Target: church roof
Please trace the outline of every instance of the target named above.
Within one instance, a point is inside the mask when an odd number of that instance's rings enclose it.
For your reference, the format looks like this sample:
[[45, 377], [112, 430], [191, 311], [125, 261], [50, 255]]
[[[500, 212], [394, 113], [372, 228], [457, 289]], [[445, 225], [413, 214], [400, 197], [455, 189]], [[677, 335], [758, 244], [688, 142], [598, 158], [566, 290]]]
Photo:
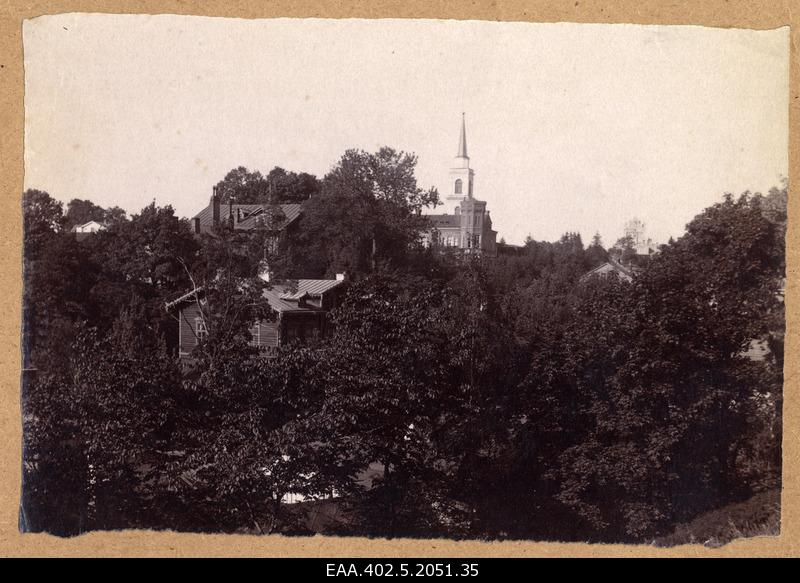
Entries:
[[425, 216], [430, 222], [433, 227], [438, 228], [460, 228], [461, 223], [461, 219], [459, 215], [451, 214], [432, 214]]

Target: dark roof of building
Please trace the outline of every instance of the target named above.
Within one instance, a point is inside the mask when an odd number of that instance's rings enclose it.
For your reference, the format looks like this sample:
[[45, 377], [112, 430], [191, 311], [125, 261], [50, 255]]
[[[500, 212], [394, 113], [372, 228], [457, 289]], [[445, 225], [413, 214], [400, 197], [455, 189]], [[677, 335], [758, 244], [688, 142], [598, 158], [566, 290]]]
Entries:
[[[276, 230], [282, 230], [299, 217], [301, 210], [301, 204], [281, 204], [277, 205], [259, 204], [220, 204], [220, 220], [225, 220], [232, 214], [234, 218], [234, 228], [247, 230], [266, 226]], [[192, 218], [200, 220], [201, 228], [209, 229], [213, 226], [212, 205], [209, 204]], [[280, 209], [283, 218], [273, 225], [271, 220], [264, 218], [270, 216], [269, 214], [276, 207]]]
[[434, 228], [460, 228], [461, 224], [461, 218], [459, 215], [451, 214], [432, 214], [426, 216]]

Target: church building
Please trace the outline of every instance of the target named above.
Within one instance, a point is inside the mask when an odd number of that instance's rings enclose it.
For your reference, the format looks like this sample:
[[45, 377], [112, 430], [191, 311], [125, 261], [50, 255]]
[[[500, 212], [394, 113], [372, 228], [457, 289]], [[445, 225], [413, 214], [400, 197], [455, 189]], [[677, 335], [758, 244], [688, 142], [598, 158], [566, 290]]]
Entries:
[[492, 230], [492, 223], [486, 202], [474, 198], [474, 171], [470, 166], [470, 159], [468, 158], [464, 114], [462, 120], [457, 154], [450, 170], [447, 185], [439, 191], [443, 207], [437, 207], [432, 214], [426, 215], [431, 224], [431, 229], [424, 237], [425, 246], [433, 245], [456, 248], [466, 252], [496, 255], [496, 231]]

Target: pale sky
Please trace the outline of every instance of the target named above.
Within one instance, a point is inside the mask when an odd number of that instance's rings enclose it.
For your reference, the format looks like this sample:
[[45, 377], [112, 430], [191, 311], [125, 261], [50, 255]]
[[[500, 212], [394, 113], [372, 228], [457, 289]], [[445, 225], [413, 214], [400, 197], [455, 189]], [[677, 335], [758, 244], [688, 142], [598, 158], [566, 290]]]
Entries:
[[273, 166], [323, 176], [349, 147], [374, 151], [384, 144], [419, 155], [418, 184], [446, 189], [445, 177], [456, 153], [461, 111], [466, 112], [468, 150], [475, 173], [475, 198], [487, 201], [499, 239], [518, 244], [529, 234], [538, 240], [554, 240], [567, 231], [580, 231], [586, 242], [599, 230], [607, 246], [621, 236], [624, 223], [634, 216], [646, 222], [648, 235], [660, 242], [681, 234], [687, 221], [728, 191], [767, 190], [788, 175], [788, 29], [756, 31], [677, 26], [546, 24], [419, 20], [252, 20], [175, 16], [69, 14], [36, 18], [24, 23], [26, 134], [25, 187], [44, 189], [58, 199], [87, 198], [104, 207], [118, 205], [135, 213], [155, 198], [159, 205], [171, 204], [180, 215], [190, 217], [206, 205], [213, 186], [231, 169], [241, 165], [267, 173]]

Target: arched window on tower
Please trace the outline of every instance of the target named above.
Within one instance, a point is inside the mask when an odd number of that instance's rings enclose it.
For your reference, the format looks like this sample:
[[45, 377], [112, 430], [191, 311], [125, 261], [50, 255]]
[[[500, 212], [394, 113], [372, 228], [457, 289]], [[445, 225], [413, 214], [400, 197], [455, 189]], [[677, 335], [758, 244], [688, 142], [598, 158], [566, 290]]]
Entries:
[[455, 182], [455, 191], [454, 189], [455, 194], [462, 194], [463, 187], [463, 183], [461, 179], [457, 179]]

